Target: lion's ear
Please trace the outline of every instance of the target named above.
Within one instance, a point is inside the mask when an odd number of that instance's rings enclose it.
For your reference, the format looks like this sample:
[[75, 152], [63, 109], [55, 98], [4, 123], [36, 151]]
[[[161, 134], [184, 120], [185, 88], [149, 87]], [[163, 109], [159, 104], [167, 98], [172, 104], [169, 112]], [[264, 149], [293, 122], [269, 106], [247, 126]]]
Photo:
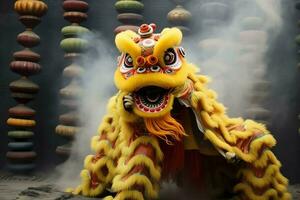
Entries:
[[141, 55], [141, 49], [139, 45], [134, 42], [134, 38], [139, 37], [135, 32], [128, 30], [126, 31], [124, 31], [116, 35], [115, 39], [115, 43], [120, 52], [125, 53], [129, 53], [132, 57], [136, 57], [140, 55]]
[[158, 57], [164, 53], [168, 48], [172, 48], [176, 46], [180, 45], [180, 44], [182, 40], [182, 32], [177, 28], [166, 28], [161, 32], [161, 36], [157, 42], [154, 48], [154, 52], [153, 54]]

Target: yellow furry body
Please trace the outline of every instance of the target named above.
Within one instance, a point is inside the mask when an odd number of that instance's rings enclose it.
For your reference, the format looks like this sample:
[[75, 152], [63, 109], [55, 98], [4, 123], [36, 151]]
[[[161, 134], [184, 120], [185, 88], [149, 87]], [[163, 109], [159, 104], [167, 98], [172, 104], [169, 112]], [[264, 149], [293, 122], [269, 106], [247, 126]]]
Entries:
[[[72, 193], [77, 194], [82, 194], [86, 196], [97, 196], [102, 194], [105, 189], [109, 189], [117, 194], [113, 196], [109, 196], [104, 199], [117, 200], [134, 199], [138, 200], [147, 199], [157, 199], [159, 195], [159, 185], [163, 176], [160, 163], [165, 159], [160, 146], [160, 138], [152, 134], [153, 130], [149, 130], [145, 128], [146, 119], [155, 119], [170, 113], [173, 107], [173, 98], [187, 103], [201, 123], [203, 130], [204, 138], [209, 141], [216, 151], [229, 160], [235, 157], [243, 162], [236, 174], [237, 183], [233, 189], [238, 199], [247, 200], [266, 200], [270, 199], [287, 200], [292, 199], [287, 190], [288, 181], [280, 172], [280, 163], [270, 149], [277, 143], [263, 124], [257, 123], [251, 120], [244, 120], [240, 118], [230, 118], [226, 115], [224, 106], [218, 102], [216, 93], [206, 87], [209, 78], [196, 74], [195, 66], [187, 63], [181, 56], [182, 67], [174, 74], [161, 74], [157, 73], [137, 74], [127, 79], [117, 70], [115, 74], [115, 83], [119, 90], [118, 94], [110, 99], [107, 114], [100, 125], [97, 136], [92, 139], [91, 145], [94, 155], [87, 156], [84, 163], [84, 168], [81, 173], [82, 182]], [[129, 94], [147, 85], [172, 88], [172, 100], [165, 110], [155, 115], [138, 112], [134, 106], [132, 111], [124, 110], [124, 97]], [[162, 54], [170, 47], [179, 45], [182, 37], [179, 29], [164, 29], [154, 48], [153, 54], [162, 62]], [[116, 45], [121, 52], [130, 54], [134, 60], [141, 54], [142, 50], [134, 41], [138, 35], [128, 30], [116, 36]], [[202, 149], [196, 141], [196, 134], [188, 138], [184, 136], [182, 139], [186, 149]], [[183, 130], [187, 133], [195, 134], [190, 130]], [[134, 61], [134, 68], [138, 67]], [[195, 120], [189, 123], [197, 123]]]
[[[248, 199], [255, 200], [259, 199], [266, 200], [273, 198], [286, 200], [292, 198], [287, 191], [288, 180], [282, 176], [279, 170], [281, 165], [274, 155], [269, 149], [274, 146], [276, 142], [272, 135], [266, 130], [264, 125], [255, 122], [250, 120], [234, 119], [229, 118], [225, 113], [224, 107], [215, 100], [215, 96], [213, 91], [207, 89], [205, 86], [207, 79], [203, 76], [190, 75], [190, 79], [194, 82], [195, 90], [191, 98], [193, 108], [197, 109], [205, 127], [205, 137], [216, 147], [228, 152], [232, 152], [248, 164], [239, 170], [237, 177], [242, 181], [234, 187], [234, 191], [241, 194], [241, 200], [244, 196]], [[140, 144], [152, 144], [155, 150], [156, 156], [158, 160], [163, 160], [163, 155], [155, 138], [147, 136], [143, 136], [128, 145], [128, 140], [132, 134], [127, 122], [123, 118], [116, 110], [117, 106], [117, 102], [122, 100], [120, 95], [110, 99], [109, 115], [114, 119], [111, 124], [105, 122], [99, 127], [99, 136], [95, 136], [92, 140], [92, 149], [96, 152], [104, 152], [107, 156], [102, 162], [91, 164], [91, 156], [87, 156], [85, 163], [85, 169], [81, 174], [83, 182], [80, 187], [77, 193], [81, 193], [87, 196], [95, 196], [100, 194], [104, 189], [103, 185], [91, 191], [88, 187], [90, 181], [89, 176], [86, 170], [95, 171], [100, 171], [101, 166], [106, 165], [110, 171], [110, 175], [105, 179], [101, 174], [97, 175], [107, 181], [106, 185], [112, 184], [112, 189], [116, 191], [121, 190], [128, 191], [125, 196], [130, 194], [137, 197], [140, 195], [135, 192], [131, 192], [127, 189], [135, 183], [144, 183], [147, 187], [147, 194], [153, 197], [157, 197], [157, 186], [153, 186], [144, 176], [135, 176], [125, 182], [120, 181], [121, 174], [127, 174], [134, 165], [138, 165], [142, 163], [149, 168], [151, 177], [158, 180], [161, 176], [159, 167], [154, 166], [152, 161], [146, 157], [141, 155], [137, 156], [125, 165], [124, 161], [136, 148]], [[252, 136], [255, 131], [264, 134], [252, 142], [247, 153], [244, 152], [235, 145], [238, 139], [246, 139]], [[257, 177], [251, 167], [261, 168], [266, 169], [262, 177]], [[236, 125], [243, 125], [246, 129], [242, 131], [235, 130], [228, 131], [227, 127]], [[259, 195], [255, 194], [253, 187], [260, 188], [268, 187], [264, 193]], [[107, 135], [110, 139], [98, 141], [102, 131], [107, 130]], [[118, 158], [118, 165], [111, 164], [110, 160], [113, 160]], [[110, 141], [116, 141], [117, 146], [112, 149]], [[115, 131], [118, 130], [121, 132], [112, 132], [111, 125], [112, 123], [115, 127]], [[265, 150], [260, 155], [259, 150], [264, 146]], [[202, 96], [201, 102], [197, 96]], [[103, 119], [106, 121], [107, 117]], [[120, 195], [117, 199], [121, 198]]]
[[[225, 113], [225, 108], [217, 102], [215, 93], [205, 87], [208, 79], [203, 76], [199, 76], [191, 75], [190, 77], [195, 86], [195, 91], [191, 96], [193, 108], [197, 110], [201, 117], [205, 126], [205, 137], [210, 140], [213, 145], [225, 151], [234, 153], [241, 159], [247, 163], [246, 167], [241, 168], [237, 174], [241, 181], [234, 187], [234, 191], [240, 193], [240, 199], [244, 198], [254, 200], [258, 199], [263, 200], [271, 199], [272, 196], [275, 199], [291, 199], [291, 195], [287, 191], [288, 180], [282, 176], [279, 170], [281, 165], [274, 155], [269, 149], [274, 146], [276, 142], [272, 135], [266, 129], [264, 125], [255, 122], [251, 120], [233, 119], [228, 117]], [[237, 140], [245, 140], [250, 137], [252, 137], [254, 133], [260, 133], [261, 135], [250, 143], [249, 149], [247, 152], [243, 152], [240, 148], [236, 146]], [[245, 130], [241, 131], [235, 130], [229, 131], [227, 127], [228, 127], [237, 125], [243, 125]], [[256, 176], [252, 168], [260, 168], [265, 170], [261, 178]], [[261, 194], [255, 194], [254, 188], [268, 188]], [[262, 153], [258, 152], [262, 149]]]

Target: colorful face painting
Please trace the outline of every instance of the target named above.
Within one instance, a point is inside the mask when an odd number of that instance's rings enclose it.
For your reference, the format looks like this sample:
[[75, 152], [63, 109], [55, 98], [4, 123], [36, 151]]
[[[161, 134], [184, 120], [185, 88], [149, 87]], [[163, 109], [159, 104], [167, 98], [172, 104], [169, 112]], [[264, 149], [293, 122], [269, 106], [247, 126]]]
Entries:
[[156, 27], [154, 24], [147, 25], [145, 24], [140, 28], [139, 33], [140, 37], [134, 38], [134, 42], [140, 46], [141, 50], [141, 55], [135, 58], [135, 61], [129, 53], [123, 53], [120, 58], [119, 63], [120, 72], [122, 73], [125, 79], [127, 79], [132, 76], [136, 74], [149, 73], [162, 73], [169, 74], [176, 73], [180, 68], [182, 64], [181, 61], [185, 55], [184, 49], [181, 47], [177, 47], [166, 49], [162, 60], [159, 60], [157, 56], [153, 55], [154, 49], [156, 44], [160, 37], [160, 34], [153, 34]]

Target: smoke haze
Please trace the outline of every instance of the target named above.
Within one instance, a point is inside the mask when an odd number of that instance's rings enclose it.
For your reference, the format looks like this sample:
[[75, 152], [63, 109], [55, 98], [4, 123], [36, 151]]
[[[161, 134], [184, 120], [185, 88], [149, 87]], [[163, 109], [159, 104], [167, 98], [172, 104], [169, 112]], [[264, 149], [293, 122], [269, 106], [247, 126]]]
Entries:
[[191, 27], [192, 32], [198, 34], [193, 34], [185, 40], [188, 60], [197, 64], [203, 74], [210, 76], [213, 80], [210, 86], [216, 90], [219, 96], [219, 100], [224, 103], [231, 115], [236, 116], [245, 116], [245, 110], [249, 107], [252, 102], [249, 102], [249, 95], [252, 91], [256, 80], [264, 80], [266, 72], [268, 60], [266, 56], [268, 49], [272, 44], [277, 35], [280, 33], [282, 27], [281, 8], [281, 2], [277, 0], [260, 1], [246, 0], [207, 2], [194, 0], [188, 2], [187, 9], [191, 11], [194, 17], [193, 27]]
[[103, 116], [106, 112], [106, 108], [108, 100], [114, 93], [113, 73], [115, 69], [117, 61], [114, 57], [115, 54], [113, 45], [108, 43], [101, 35], [100, 33], [94, 33], [85, 37], [89, 42], [91, 46], [89, 52], [87, 52], [79, 62], [85, 68], [85, 73], [82, 79], [83, 94], [80, 99], [79, 114], [82, 121], [82, 131], [77, 134], [74, 143], [73, 141], [72, 153], [69, 159], [61, 165], [57, 167], [60, 177], [58, 183], [61, 188], [74, 187], [80, 183], [79, 176], [80, 172], [83, 167], [83, 162], [86, 155], [92, 154], [90, 147], [91, 138], [97, 134], [97, 129]]

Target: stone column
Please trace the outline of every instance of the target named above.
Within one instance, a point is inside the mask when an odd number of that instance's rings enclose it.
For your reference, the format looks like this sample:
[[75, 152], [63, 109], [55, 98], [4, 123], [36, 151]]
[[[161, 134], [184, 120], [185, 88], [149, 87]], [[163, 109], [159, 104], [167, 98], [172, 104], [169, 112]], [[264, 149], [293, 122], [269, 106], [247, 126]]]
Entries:
[[139, 0], [118, 0], [115, 4], [115, 8], [118, 13], [119, 13], [117, 17], [118, 21], [122, 23], [122, 25], [118, 26], [114, 31], [116, 34], [125, 30], [131, 30], [136, 32], [143, 21], [144, 20], [142, 15], [141, 14], [144, 8], [144, 4]]
[[46, 4], [42, 1], [34, 0], [17, 0], [14, 5], [14, 9], [19, 15], [19, 20], [25, 27], [25, 31], [21, 33], [17, 36], [17, 42], [24, 47], [23, 50], [15, 52], [13, 55], [14, 59], [10, 65], [10, 69], [14, 72], [20, 75], [20, 78], [10, 83], [9, 87], [13, 98], [17, 101], [18, 105], [9, 109], [9, 117], [6, 123], [12, 128], [8, 133], [10, 140], [8, 146], [9, 150], [6, 155], [8, 162], [8, 166], [9, 170], [19, 173], [27, 173], [33, 170], [35, 167], [34, 161], [37, 155], [33, 148], [34, 145], [32, 139], [34, 136], [33, 130], [36, 124], [34, 118], [36, 111], [28, 106], [27, 103], [34, 99], [35, 95], [39, 90], [39, 86], [31, 80], [28, 77], [40, 73], [41, 67], [38, 63], [40, 59], [40, 55], [31, 49], [40, 44], [40, 37], [32, 31], [40, 22], [42, 17], [46, 12], [48, 8]]
[[82, 0], [64, 0], [63, 4], [64, 14], [64, 18], [71, 23], [70, 25], [63, 27], [61, 31], [64, 38], [61, 42], [60, 46], [65, 52], [65, 58], [68, 64], [63, 71], [64, 81], [67, 82], [66, 86], [61, 89], [60, 92], [62, 109], [64, 113], [59, 116], [60, 124], [56, 127], [55, 132], [59, 135], [65, 138], [68, 142], [65, 144], [57, 147], [56, 151], [59, 155], [68, 156], [70, 155], [71, 151], [72, 142], [75, 136], [80, 130], [80, 117], [78, 113], [78, 109], [79, 99], [82, 93], [81, 78], [84, 71], [83, 67], [78, 62], [83, 53], [87, 49], [88, 41], [81, 36], [88, 33], [90, 30], [80, 25], [83, 21], [87, 20], [87, 12], [89, 7], [88, 3]]

